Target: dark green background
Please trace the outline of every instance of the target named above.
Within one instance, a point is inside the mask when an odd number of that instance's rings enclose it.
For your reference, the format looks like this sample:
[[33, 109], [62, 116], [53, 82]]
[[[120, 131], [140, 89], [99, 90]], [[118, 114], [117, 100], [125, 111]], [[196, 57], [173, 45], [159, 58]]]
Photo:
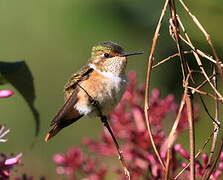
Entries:
[[[9, 142], [1, 145], [1, 151], [7, 152], [24, 153], [23, 163], [14, 174], [19, 174], [23, 172], [36, 177], [43, 175], [51, 179], [56, 175], [55, 170], [52, 160], [52, 155], [57, 152], [65, 152], [68, 147], [81, 145], [81, 139], [86, 136], [97, 137], [102, 126], [98, 119], [84, 118], [58, 135], [58, 136], [47, 144], [43, 140], [45, 135], [48, 130], [49, 122], [63, 103], [63, 98], [62, 89], [67, 79], [72, 73], [76, 71], [86, 62], [90, 55], [91, 46], [101, 41], [110, 40], [121, 44], [127, 51], [144, 50], [146, 55], [131, 57], [129, 60], [128, 70], [135, 70], [141, 83], [145, 80], [146, 66], [151, 41], [164, 1], [128, 0], [33, 0], [9, 0], [5, 1], [0, 1], [0, 59], [5, 61], [26, 60], [32, 72], [35, 79], [35, 85], [37, 97], [35, 104], [39, 111], [41, 116], [41, 132], [37, 139], [34, 138], [34, 124], [32, 115], [21, 96], [16, 92], [14, 96], [8, 99], [0, 99], [1, 120], [0, 123], [5, 125], [13, 130], [8, 136]], [[198, 0], [194, 1], [185, 1], [211, 35], [218, 50], [221, 56], [223, 38], [222, 34], [223, 22], [223, 2], [219, 0]], [[154, 71], [153, 76], [152, 87], [158, 87], [164, 96], [170, 93], [176, 94], [178, 101], [183, 90], [180, 88], [181, 78], [176, 70], [180, 64], [173, 62], [168, 65], [164, 65], [158, 70]], [[176, 52], [175, 44], [168, 36], [168, 31], [167, 18], [165, 18], [156, 54], [157, 60], [163, 58]], [[204, 50], [209, 51], [207, 44], [204, 37], [193, 24], [180, 7], [179, 12], [182, 16], [188, 31], [196, 44]], [[200, 136], [197, 146], [199, 147], [208, 134], [201, 129], [211, 125], [210, 121], [202, 117], [200, 121], [197, 125], [197, 132]], [[10, 85], [5, 85], [0, 88], [8, 88], [13, 89]]]

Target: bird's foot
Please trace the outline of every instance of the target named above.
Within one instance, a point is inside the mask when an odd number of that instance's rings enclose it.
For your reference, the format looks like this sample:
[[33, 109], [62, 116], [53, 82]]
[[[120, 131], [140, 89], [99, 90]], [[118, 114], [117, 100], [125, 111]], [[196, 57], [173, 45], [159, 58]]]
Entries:
[[101, 120], [101, 121], [103, 124], [107, 124], [107, 117], [103, 115], [100, 116]]
[[96, 100], [92, 98], [91, 97], [90, 102], [92, 105], [97, 107], [99, 104], [100, 103]]

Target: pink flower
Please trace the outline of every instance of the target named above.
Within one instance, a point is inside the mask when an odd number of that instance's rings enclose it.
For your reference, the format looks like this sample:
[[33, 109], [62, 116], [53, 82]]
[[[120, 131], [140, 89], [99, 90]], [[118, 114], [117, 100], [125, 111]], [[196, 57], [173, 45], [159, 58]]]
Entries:
[[[149, 139], [145, 124], [144, 107], [143, 108], [144, 100], [145, 86], [143, 85], [137, 87], [136, 73], [130, 72], [128, 75], [129, 82], [122, 99], [116, 107], [113, 112], [108, 115], [109, 121], [114, 134], [120, 144], [124, 156], [131, 175], [132, 180], [144, 179], [157, 180], [161, 180], [164, 176], [164, 172], [156, 156], [155, 155]], [[111, 136], [105, 128], [100, 134], [98, 140], [94, 140], [88, 137], [83, 139], [83, 142], [94, 156], [90, 157], [82, 152], [80, 149], [72, 148], [65, 154], [56, 154], [53, 159], [57, 166], [57, 173], [60, 174], [67, 175], [69, 179], [74, 180], [78, 179], [85, 180], [104, 180], [108, 170], [105, 166], [101, 165], [101, 157], [113, 157], [117, 152]], [[165, 162], [168, 137], [163, 125], [166, 120], [174, 122], [179, 105], [176, 103], [173, 95], [169, 95], [165, 97], [161, 97], [161, 93], [158, 89], [154, 89], [151, 96], [150, 103], [149, 115], [152, 126], [152, 130], [155, 143], [162, 156], [161, 156]], [[176, 174], [182, 167], [186, 165], [184, 162], [189, 162], [183, 158], [189, 159], [189, 153], [179, 144], [174, 146], [172, 154], [171, 170], [171, 174]], [[202, 158], [196, 161], [196, 175], [199, 179], [201, 177], [206, 167], [208, 158], [204, 155]], [[188, 128], [186, 109], [184, 109], [181, 119], [179, 123], [177, 136], [184, 130]], [[222, 173], [223, 163], [223, 153], [220, 157], [221, 161], [218, 167], [217, 171], [213, 172], [213, 177], [220, 177], [220, 170]], [[115, 167], [115, 173], [119, 176], [115, 179], [123, 180], [127, 180], [122, 169]], [[189, 171], [186, 169], [183, 179], [189, 179]], [[197, 117], [198, 108], [195, 105], [195, 117]], [[68, 155], [72, 152], [76, 152], [74, 156]], [[99, 160], [94, 157], [100, 158]]]
[[0, 90], [0, 98], [6, 98], [11, 96], [15, 93], [11, 90]]
[[189, 159], [189, 153], [185, 150], [184, 150], [180, 144], [176, 144], [174, 147], [174, 149], [175, 151], [180, 153], [185, 159]]
[[22, 154], [18, 154], [17, 156], [13, 157], [8, 157], [4, 154], [1, 154], [2, 161], [1, 159], [0, 162], [0, 179], [8, 179], [10, 175], [10, 171], [13, 167], [19, 163], [20, 163]]
[[4, 165], [8, 166], [12, 166], [19, 163], [20, 161], [20, 159], [22, 155], [21, 153], [19, 154], [15, 157], [10, 158], [5, 160]]
[[53, 161], [57, 164], [61, 165], [65, 163], [66, 159], [63, 154], [55, 154], [53, 157]]
[[98, 163], [96, 159], [92, 158], [90, 158], [83, 153], [81, 149], [76, 147], [73, 147], [69, 149], [67, 153], [63, 154], [62, 153], [54, 155], [53, 159], [57, 166], [57, 173], [65, 175], [69, 177], [69, 179], [81, 179], [76, 177], [81, 173], [82, 174], [84, 178], [83, 179], [90, 180], [103, 180], [105, 176], [107, 171], [105, 167], [102, 165], [101, 167], [97, 168]]

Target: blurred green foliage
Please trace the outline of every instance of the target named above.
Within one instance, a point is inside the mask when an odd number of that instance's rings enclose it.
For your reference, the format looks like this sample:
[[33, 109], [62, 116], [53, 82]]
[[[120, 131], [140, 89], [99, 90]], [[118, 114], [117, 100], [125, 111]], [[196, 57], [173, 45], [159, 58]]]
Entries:
[[[34, 138], [35, 126], [32, 120], [32, 115], [22, 98], [17, 93], [12, 97], [8, 99], [1, 99], [0, 105], [1, 113], [1, 124], [5, 124], [12, 129], [8, 143], [0, 146], [2, 151], [15, 152], [24, 152], [24, 164], [19, 168], [17, 174], [25, 172], [36, 177], [44, 174], [49, 179], [55, 178], [55, 170], [51, 158], [54, 153], [66, 151], [69, 146], [76, 145], [81, 145], [81, 139], [85, 136], [91, 136], [96, 137], [102, 127], [99, 119], [85, 118], [65, 130], [49, 143], [42, 142], [48, 129], [50, 121], [63, 102], [63, 97], [62, 90], [66, 80], [71, 74], [79, 69], [87, 60], [90, 55], [91, 46], [101, 41], [110, 40], [118, 43], [125, 47], [126, 51], [143, 50], [146, 52], [144, 56], [139, 56], [129, 59], [128, 70], [136, 70], [141, 83], [145, 80], [146, 66], [151, 41], [164, 1], [128, 0], [51, 0], [39, 0], [37, 1], [23, 0], [0, 1], [0, 59], [7, 61], [14, 61], [20, 59], [25, 59], [32, 71], [37, 94], [36, 106], [40, 112], [41, 124], [41, 132], [38, 138]], [[215, 44], [220, 54], [223, 48], [222, 44], [223, 38], [221, 29], [223, 25], [221, 22], [223, 14], [223, 2], [219, 0], [198, 0], [194, 1], [185, 1], [188, 5], [193, 13], [199, 18], [201, 22], [212, 36]], [[179, 89], [181, 82], [181, 77], [177, 77], [177, 72], [175, 66], [179, 64], [173, 60], [170, 64], [162, 66], [153, 72], [152, 87], [158, 87], [163, 94], [174, 93], [179, 99], [183, 89]], [[164, 29], [162, 30], [156, 53], [157, 60], [161, 59], [176, 52], [175, 45], [168, 35], [168, 29], [167, 18], [165, 18]], [[178, 13], [182, 16], [188, 31], [197, 45], [203, 49], [208, 50], [204, 37], [193, 24], [191, 20], [181, 8]], [[212, 125], [209, 120], [202, 119], [202, 123], [207, 121], [207, 126]], [[5, 85], [0, 88], [13, 88], [9, 85]], [[202, 130], [198, 128], [197, 133], [202, 135]]]

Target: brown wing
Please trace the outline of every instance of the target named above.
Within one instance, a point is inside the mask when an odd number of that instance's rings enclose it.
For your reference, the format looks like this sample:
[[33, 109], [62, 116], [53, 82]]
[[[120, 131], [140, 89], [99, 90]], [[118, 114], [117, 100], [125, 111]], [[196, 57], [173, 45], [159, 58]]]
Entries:
[[62, 119], [65, 117], [68, 112], [69, 110], [70, 112], [71, 107], [75, 105], [78, 100], [77, 98], [77, 94], [79, 90], [79, 87], [77, 87], [77, 83], [84, 80], [88, 79], [90, 73], [93, 72], [93, 69], [88, 66], [84, 66], [81, 70], [72, 76], [68, 81], [64, 88], [65, 98], [65, 102], [61, 109], [59, 111], [55, 116], [52, 121], [50, 125], [52, 126], [56, 124]]
[[73, 91], [72, 95], [68, 98], [62, 107], [59, 111], [55, 116], [51, 122], [50, 126], [53, 126], [54, 125], [64, 117], [69, 109], [76, 103], [78, 99], [76, 98], [77, 92], [77, 90]]
[[71, 89], [69, 88], [73, 89], [76, 85], [77, 83], [86, 79], [88, 79], [89, 75], [94, 69], [89, 67], [90, 66], [86, 65], [84, 66], [76, 73], [72, 75], [64, 87], [64, 91]]

